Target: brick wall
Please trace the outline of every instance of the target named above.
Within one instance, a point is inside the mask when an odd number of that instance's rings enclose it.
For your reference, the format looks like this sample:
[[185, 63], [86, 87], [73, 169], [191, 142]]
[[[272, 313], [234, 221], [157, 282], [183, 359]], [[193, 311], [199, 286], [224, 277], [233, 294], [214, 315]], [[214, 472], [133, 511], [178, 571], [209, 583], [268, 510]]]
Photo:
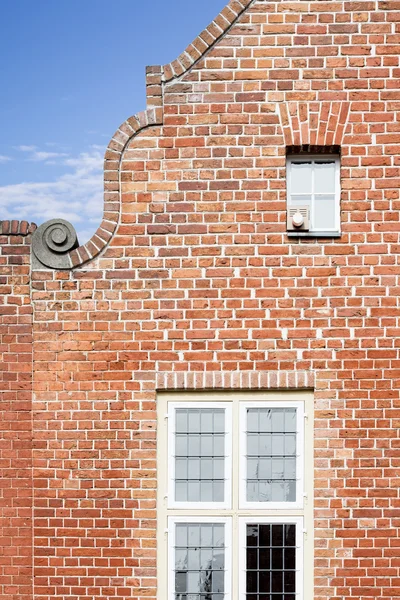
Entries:
[[[206, 31], [173, 64], [148, 69], [148, 110], [124, 122], [110, 143], [105, 162], [105, 219], [90, 243], [70, 253], [75, 270], [36, 269], [31, 276], [34, 305], [34, 356], [35, 599], [156, 598], [156, 389], [280, 389], [311, 387], [315, 389], [315, 598], [319, 600], [395, 598], [400, 594], [399, 561], [399, 291], [399, 221], [400, 3], [396, 1], [300, 1], [233, 0]], [[341, 238], [289, 239], [286, 234], [285, 147], [304, 144], [341, 145]]]
[[16, 600], [32, 598], [32, 308], [30, 300], [30, 235], [35, 228], [26, 222], [10, 221], [0, 221], [0, 548], [0, 597]]

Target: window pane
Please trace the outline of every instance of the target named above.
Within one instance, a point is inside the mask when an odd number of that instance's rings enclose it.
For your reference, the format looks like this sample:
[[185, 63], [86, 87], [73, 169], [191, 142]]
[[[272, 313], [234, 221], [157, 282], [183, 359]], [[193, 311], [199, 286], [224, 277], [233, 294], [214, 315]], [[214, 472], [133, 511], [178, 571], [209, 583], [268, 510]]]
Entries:
[[294, 502], [296, 498], [296, 408], [247, 408], [247, 448], [246, 452], [247, 474], [247, 502]]
[[290, 199], [290, 205], [299, 206], [307, 206], [311, 207], [311, 204], [312, 198], [311, 194], [301, 195], [295, 194], [291, 194]]
[[320, 194], [315, 196], [314, 209], [314, 213], [312, 216], [312, 225], [313, 229], [334, 229], [336, 225], [336, 201], [334, 195], [322, 195]]
[[309, 162], [291, 162], [291, 194], [304, 194], [311, 193], [312, 189], [312, 165], [311, 161]]
[[329, 161], [325, 162], [314, 162], [314, 175], [315, 179], [314, 186], [314, 190], [316, 194], [320, 193], [329, 194], [335, 194], [335, 175], [336, 165], [334, 161]]
[[225, 596], [225, 528], [224, 524], [202, 523], [180, 523], [175, 525], [176, 538], [175, 545], [175, 600], [194, 598], [198, 600], [224, 600]]
[[295, 542], [296, 524], [277, 524], [246, 524], [246, 536], [247, 540], [246, 551], [246, 600], [292, 600], [296, 591], [296, 553]]
[[182, 502], [224, 502], [225, 462], [225, 410], [217, 408], [180, 408], [175, 410], [175, 424], [176, 428], [175, 441], [175, 500]]

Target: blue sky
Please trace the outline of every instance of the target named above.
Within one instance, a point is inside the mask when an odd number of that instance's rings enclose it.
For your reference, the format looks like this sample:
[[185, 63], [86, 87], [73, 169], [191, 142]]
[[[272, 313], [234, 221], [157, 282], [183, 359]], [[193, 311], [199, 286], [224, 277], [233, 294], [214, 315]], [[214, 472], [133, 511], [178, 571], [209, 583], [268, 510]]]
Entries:
[[111, 0], [3, 0], [0, 4], [0, 48], [2, 79], [3, 84], [0, 90], [0, 219], [18, 218], [41, 223], [50, 218], [61, 217], [68, 219], [76, 226], [81, 244], [89, 238], [101, 220], [102, 206], [102, 161], [105, 148], [117, 127], [128, 117], [145, 108], [145, 66], [172, 61], [218, 13], [228, 0]]

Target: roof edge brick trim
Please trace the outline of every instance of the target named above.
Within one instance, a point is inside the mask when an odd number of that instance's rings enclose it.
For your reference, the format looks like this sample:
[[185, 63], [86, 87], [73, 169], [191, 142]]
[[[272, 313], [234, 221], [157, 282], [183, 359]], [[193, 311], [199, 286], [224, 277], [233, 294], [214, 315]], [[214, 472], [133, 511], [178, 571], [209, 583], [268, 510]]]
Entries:
[[[67, 232], [71, 238], [74, 234], [70, 232], [73, 227], [61, 219], [54, 219], [42, 225], [34, 237], [35, 255], [45, 268], [70, 269], [79, 267], [93, 259], [104, 250], [112, 238], [119, 222], [121, 209], [120, 186], [120, 180], [119, 169], [124, 151], [130, 140], [147, 127], [162, 124], [163, 116], [161, 108], [150, 108], [127, 119], [116, 131], [106, 149], [104, 163], [104, 208], [102, 221], [97, 230], [88, 242], [61, 254], [54, 252], [54, 247], [48, 243], [47, 236], [40, 235], [40, 230], [50, 224], [53, 229], [58, 225], [58, 229]], [[50, 253], [52, 256], [49, 261]]]
[[72, 269], [96, 257], [106, 246], [113, 236], [119, 222], [121, 207], [119, 168], [125, 148], [131, 139], [144, 129], [150, 126], [159, 125], [163, 123], [163, 112], [161, 108], [148, 108], [147, 110], [140, 112], [126, 120], [116, 131], [106, 149], [104, 164], [104, 209], [102, 222], [92, 238], [85, 244], [72, 251], [70, 255]]
[[238, 18], [255, 0], [230, 0], [218, 15], [195, 39], [178, 58], [162, 67], [162, 79], [165, 84], [175, 78], [180, 77], [202, 58], [206, 53], [227, 31], [235, 22]]
[[[71, 269], [78, 268], [98, 256], [111, 241], [119, 222], [121, 210], [120, 165], [124, 151], [129, 141], [145, 128], [163, 123], [163, 84], [182, 75], [201, 59], [210, 48], [223, 36], [239, 17], [255, 0], [231, 0], [212, 22], [186, 49], [177, 59], [163, 66], [149, 66], [146, 71], [147, 109], [127, 119], [118, 129], [112, 138], [105, 152], [104, 171], [104, 202], [103, 219], [97, 230], [88, 242], [78, 247], [72, 246], [70, 251], [54, 252], [54, 244], [47, 245], [46, 237], [38, 233], [34, 239], [35, 256], [44, 268]], [[54, 228], [59, 221], [59, 229], [70, 232], [71, 225], [66, 226], [63, 220], [53, 219], [50, 224]]]
[[22, 236], [26, 236], [33, 233], [37, 229], [37, 225], [34, 223], [30, 223], [27, 221], [21, 220], [0, 220], [0, 235], [7, 236], [11, 235]]

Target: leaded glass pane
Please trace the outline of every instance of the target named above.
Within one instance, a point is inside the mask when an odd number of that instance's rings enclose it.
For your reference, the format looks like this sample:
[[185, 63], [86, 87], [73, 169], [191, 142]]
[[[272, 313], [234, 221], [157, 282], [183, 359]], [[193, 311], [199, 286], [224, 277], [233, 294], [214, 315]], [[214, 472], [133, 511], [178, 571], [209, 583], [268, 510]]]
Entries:
[[296, 498], [296, 433], [297, 421], [295, 408], [263, 408], [247, 408], [247, 446], [246, 450], [247, 472], [247, 501], [258, 502], [294, 502]]
[[294, 600], [296, 592], [296, 549], [295, 545], [296, 531], [296, 524], [277, 524], [247, 524], [246, 529], [246, 600]]
[[225, 596], [225, 525], [218, 523], [180, 523], [175, 525], [175, 600], [224, 600]]
[[225, 460], [225, 410], [221, 408], [178, 408], [175, 412], [175, 500], [179, 502], [224, 502]]

